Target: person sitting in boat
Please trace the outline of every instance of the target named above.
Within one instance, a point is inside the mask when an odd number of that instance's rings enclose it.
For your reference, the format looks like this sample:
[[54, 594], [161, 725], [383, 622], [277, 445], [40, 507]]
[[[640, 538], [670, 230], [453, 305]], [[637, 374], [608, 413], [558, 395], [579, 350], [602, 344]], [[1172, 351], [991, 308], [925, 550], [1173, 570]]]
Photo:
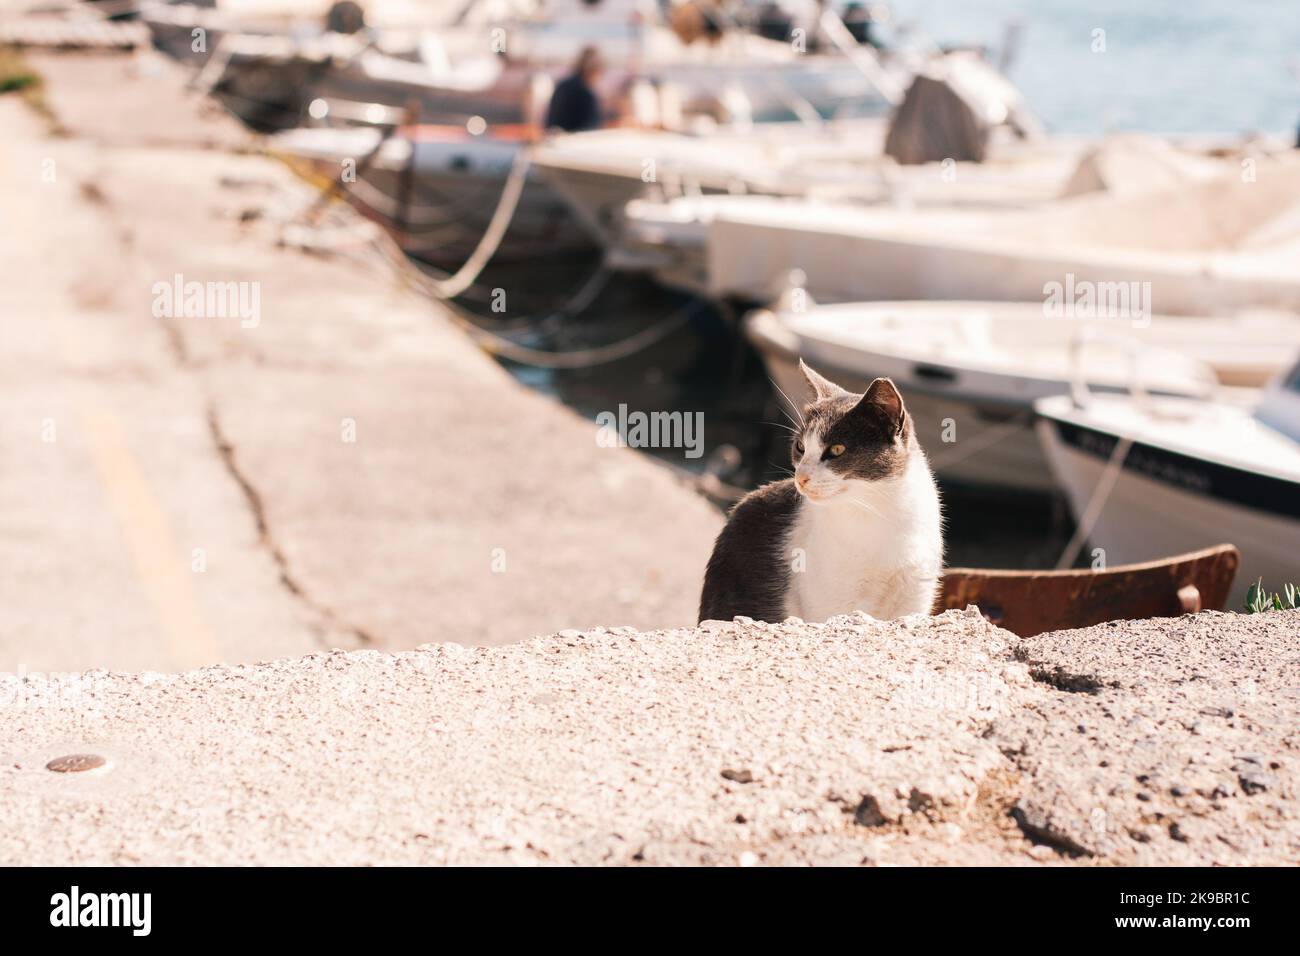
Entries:
[[557, 84], [550, 100], [545, 119], [545, 128], [550, 129], [559, 129], [569, 132], [597, 129], [602, 125], [602, 114], [599, 101], [594, 89], [604, 66], [596, 47], [588, 46], [581, 51], [571, 74]]
[[789, 41], [794, 24], [793, 18], [778, 2], [768, 2], [758, 12], [757, 32], [760, 37], [774, 41], [785, 42]]
[[357, 34], [367, 30], [364, 11], [360, 5], [352, 0], [339, 0], [328, 9], [326, 16], [326, 31], [348, 35]]

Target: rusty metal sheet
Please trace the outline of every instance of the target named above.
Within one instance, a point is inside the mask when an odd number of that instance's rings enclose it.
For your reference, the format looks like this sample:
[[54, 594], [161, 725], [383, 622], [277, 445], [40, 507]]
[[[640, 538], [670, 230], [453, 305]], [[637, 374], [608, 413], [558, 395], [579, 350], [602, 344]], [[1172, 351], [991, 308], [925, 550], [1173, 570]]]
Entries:
[[1098, 570], [1032, 571], [956, 568], [946, 570], [938, 611], [976, 605], [990, 621], [1023, 637], [1054, 630], [1083, 627], [1114, 620], [1177, 616], [1196, 608], [1203, 610], [1222, 610], [1240, 562], [1239, 550], [1228, 543], [1211, 548], [1145, 563]]

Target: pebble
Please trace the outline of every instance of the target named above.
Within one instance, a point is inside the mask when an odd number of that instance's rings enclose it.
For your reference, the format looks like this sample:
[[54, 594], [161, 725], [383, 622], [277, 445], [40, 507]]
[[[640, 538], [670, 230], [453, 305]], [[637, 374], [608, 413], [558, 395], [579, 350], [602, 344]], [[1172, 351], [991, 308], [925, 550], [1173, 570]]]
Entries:
[[881, 826], [888, 823], [876, 798], [870, 794], [863, 797], [855, 812], [855, 822], [860, 825], [871, 827]]
[[1250, 771], [1241, 774], [1238, 779], [1242, 791], [1248, 795], [1263, 792], [1272, 788], [1276, 785], [1276, 778], [1272, 775], [1262, 771]]

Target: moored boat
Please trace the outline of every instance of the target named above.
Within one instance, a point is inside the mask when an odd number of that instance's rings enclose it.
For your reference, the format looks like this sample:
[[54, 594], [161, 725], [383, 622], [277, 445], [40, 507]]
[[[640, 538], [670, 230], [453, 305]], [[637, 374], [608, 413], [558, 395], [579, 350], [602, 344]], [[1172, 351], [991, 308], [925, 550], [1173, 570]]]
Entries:
[[1056, 396], [1036, 402], [1039, 436], [1050, 465], [1089, 541], [1103, 552], [1107, 563], [1142, 561], [1172, 551], [1187, 550], [1227, 539], [1241, 551], [1241, 569], [1229, 603], [1240, 608], [1248, 586], [1262, 577], [1266, 589], [1281, 590], [1285, 584], [1300, 582], [1300, 366], [1298, 362], [1266, 389], [1255, 408], [1221, 402], [1154, 396], [1136, 401], [1132, 396]]
[[536, 163], [592, 231], [624, 257], [641, 239], [627, 235], [627, 208], [632, 202], [665, 203], [679, 197], [699, 197], [719, 194], [808, 198], [848, 205], [930, 206], [940, 204], [961, 208], [1028, 207], [1055, 197], [1065, 187], [1085, 147], [1080, 141], [1051, 139], [1029, 141], [1001, 138], [984, 161], [901, 167], [882, 152], [888, 124], [882, 119], [858, 119], [819, 124], [775, 123], [704, 131], [620, 128], [557, 136], [537, 152]]
[[982, 302], [890, 302], [798, 307], [800, 289], [787, 296], [796, 306], [777, 312], [761, 310], [749, 315], [744, 327], [777, 387], [792, 400], [804, 394], [797, 361], [802, 358], [845, 387], [863, 391], [875, 377], [891, 377], [901, 388], [936, 473], [948, 481], [1045, 493], [1057, 487], [1032, 429], [1034, 400], [1068, 393], [1077, 380], [1103, 392], [1124, 392], [1135, 384], [1157, 394], [1196, 396], [1227, 385], [1245, 388], [1264, 384], [1300, 345], [1300, 316], [1262, 314], [1223, 318], [1148, 316], [1142, 321], [1085, 317], [1049, 317], [1041, 304]]
[[687, 196], [658, 204], [640, 201], [628, 210], [643, 247], [673, 265], [666, 279], [685, 274], [710, 295], [764, 304], [779, 293], [792, 269], [802, 270], [809, 293], [822, 302], [913, 299], [969, 299], [1042, 302], [1053, 282], [1095, 296], [1110, 293], [1145, 296], [1155, 310], [1168, 314], [1224, 314], [1254, 306], [1300, 312], [1300, 161], [1279, 158], [1259, 165], [1257, 181], [1242, 181], [1238, 172], [1137, 196], [1089, 194], [1023, 208], [898, 207], [761, 196]]

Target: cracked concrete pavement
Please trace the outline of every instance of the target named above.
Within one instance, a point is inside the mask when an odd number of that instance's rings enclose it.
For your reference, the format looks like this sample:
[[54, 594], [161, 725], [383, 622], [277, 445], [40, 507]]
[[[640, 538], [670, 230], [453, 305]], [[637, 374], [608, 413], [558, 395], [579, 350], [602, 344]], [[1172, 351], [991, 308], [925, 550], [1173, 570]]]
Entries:
[[[1251, 617], [1214, 613], [1018, 639], [969, 610], [889, 623], [851, 615], [821, 625], [706, 622], [700, 629], [568, 631], [497, 648], [434, 643], [409, 652], [338, 651], [256, 665], [221, 665], [176, 675], [96, 673], [7, 687], [9, 705], [0, 709], [0, 799], [8, 818], [0, 836], [0, 863], [149, 864], [420, 864], [1294, 864], [1299, 862], [1300, 611]], [[107, 767], [79, 774], [52, 773], [44, 765], [56, 756], [89, 752], [107, 758]], [[1089, 678], [1095, 691], [1063, 690], [1047, 678], [1053, 670]]]
[[[1, 286], [0, 503], [12, 532], [0, 538], [0, 668], [11, 673], [102, 667], [175, 670], [221, 661], [249, 661], [333, 647], [414, 647], [436, 631], [469, 643], [500, 642], [565, 628], [617, 623], [654, 628], [692, 622], [700, 572], [722, 518], [665, 471], [629, 450], [597, 448], [594, 427], [555, 402], [522, 388], [375, 259], [315, 256], [279, 244], [276, 220], [308, 205], [316, 194], [276, 162], [254, 153], [250, 136], [185, 89], [178, 67], [150, 54], [29, 56], [47, 81], [46, 99], [67, 135], [55, 136], [14, 97], [0, 99], [0, 119], [7, 131], [0, 190], [6, 221], [0, 244], [9, 279]], [[154, 285], [179, 275], [186, 281], [256, 284], [261, 311], [254, 328], [239, 317], [154, 317]]]

